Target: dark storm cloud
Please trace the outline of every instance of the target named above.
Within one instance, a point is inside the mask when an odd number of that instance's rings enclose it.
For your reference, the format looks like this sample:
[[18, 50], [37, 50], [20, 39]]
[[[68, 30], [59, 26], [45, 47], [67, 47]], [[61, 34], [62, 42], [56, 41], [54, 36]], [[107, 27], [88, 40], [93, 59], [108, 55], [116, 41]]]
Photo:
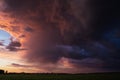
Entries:
[[[35, 24], [34, 27], [25, 27], [24, 29], [29, 32], [40, 30], [39, 33], [35, 33], [31, 35], [31, 39], [28, 41], [30, 46], [29, 47], [30, 49], [25, 57], [29, 62], [38, 63], [58, 63], [60, 59], [64, 57], [67, 58], [74, 59], [77, 61], [70, 62], [72, 61], [68, 62], [73, 65], [78, 67], [85, 63], [84, 66], [99, 67], [96, 61], [100, 62], [100, 68], [102, 68], [106, 67], [106, 69], [110, 67], [111, 70], [115, 69], [118, 65], [120, 67], [119, 63], [120, 56], [119, 52], [120, 46], [117, 44], [120, 44], [120, 37], [118, 32], [120, 32], [119, 24], [120, 20], [119, 2], [116, 0], [63, 0], [12, 0], [5, 0], [7, 7], [5, 11], [11, 13], [11, 16], [15, 15], [16, 20], [17, 19], [24, 19], [27, 21], [24, 23], [30, 23]], [[16, 44], [12, 44], [8, 47], [11, 51], [12, 50], [16, 49], [16, 47], [20, 47], [20, 43], [14, 43]], [[94, 63], [89, 62], [88, 59], [93, 62]]]
[[120, 9], [119, 9], [120, 7], [119, 2], [116, 0], [112, 1], [114, 0], [99, 0], [95, 1], [97, 0], [92, 0], [91, 2], [90, 0], [91, 10], [91, 11], [94, 16], [91, 18], [93, 18], [92, 22], [93, 21], [91, 25], [93, 26], [93, 32], [92, 36], [93, 38], [99, 40], [97, 39], [101, 39], [101, 35], [102, 37], [105, 33], [105, 32], [109, 30], [118, 27], [116, 28], [120, 27], [116, 25], [119, 23], [120, 15]]
[[17, 41], [11, 41], [11, 43], [5, 48], [11, 51], [16, 51], [20, 48], [18, 47], [21, 47], [21, 43]]
[[13, 63], [10, 65], [14, 67], [18, 67], [27, 68], [32, 67], [32, 66], [19, 64], [15, 63]]
[[10, 46], [17, 47], [21, 47], [21, 43], [17, 41], [13, 41], [8, 45]]
[[34, 31], [31, 27], [27, 27], [26, 26], [25, 31], [29, 32], [33, 32]]
[[[89, 56], [89, 54], [85, 51], [84, 50], [84, 49], [79, 48], [81, 47], [75, 46], [71, 46], [61, 45], [57, 45], [59, 46], [54, 47], [56, 46], [49, 48], [51, 47], [46, 47], [46, 48], [42, 50], [38, 50], [38, 52], [39, 54], [34, 55], [35, 54], [29, 55], [26, 56], [29, 58], [29, 61], [33, 61], [33, 60], [38, 63], [38, 61], [43, 61], [43, 63], [54, 63], [55, 64], [56, 63], [63, 57], [75, 59], [79, 59], [77, 60], [83, 59]], [[39, 57], [39, 58], [36, 57], [40, 56]], [[37, 59], [34, 59], [35, 57]], [[42, 54], [39, 53], [44, 53]], [[31, 59], [32, 57], [33, 59]]]
[[1, 43], [0, 41], [0, 46], [4, 46], [2, 41]]
[[6, 46], [6, 50], [7, 49], [10, 51], [21, 51], [26, 50], [28, 49], [22, 48], [21, 49], [22, 44], [18, 41], [14, 41], [12, 39], [8, 46]]

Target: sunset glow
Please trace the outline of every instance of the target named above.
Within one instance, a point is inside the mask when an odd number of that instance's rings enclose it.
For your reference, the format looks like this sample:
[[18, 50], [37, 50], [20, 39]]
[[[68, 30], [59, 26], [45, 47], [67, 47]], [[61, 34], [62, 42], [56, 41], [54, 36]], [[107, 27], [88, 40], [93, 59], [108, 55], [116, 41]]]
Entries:
[[120, 13], [119, 9], [114, 5], [117, 5], [117, 2], [112, 2], [108, 3], [107, 1], [102, 1], [98, 0], [98, 3], [94, 0], [38, 0], [0, 0], [0, 69], [6, 70], [10, 72], [26, 72], [33, 73], [44, 72], [67, 73], [82, 73], [101, 72], [120, 71], [120, 28], [120, 18], [119, 13]]

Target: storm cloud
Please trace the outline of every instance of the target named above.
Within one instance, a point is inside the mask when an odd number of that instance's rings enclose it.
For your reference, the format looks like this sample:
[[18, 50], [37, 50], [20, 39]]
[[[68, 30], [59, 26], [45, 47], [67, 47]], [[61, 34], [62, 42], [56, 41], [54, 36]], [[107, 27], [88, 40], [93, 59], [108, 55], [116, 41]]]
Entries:
[[[95, 71], [106, 70], [111, 71], [118, 70], [120, 71], [118, 67], [120, 67], [120, 56], [119, 52], [120, 46], [117, 44], [120, 44], [120, 33], [119, 35], [120, 29], [119, 25], [120, 27], [119, 21], [120, 23], [119, 7], [120, 7], [117, 0], [84, 0], [4, 0], [4, 1], [6, 5], [5, 9], [3, 10], [5, 13], [9, 13], [9, 17], [13, 18], [15, 22], [10, 24], [24, 24], [16, 27], [20, 28], [20, 30], [16, 30], [16, 34], [20, 36], [21, 34], [26, 36], [25, 37], [26, 41], [27, 52], [24, 58], [27, 62], [34, 64], [43, 65], [47, 65], [45, 66], [53, 65], [55, 69], [55, 65], [60, 65], [61, 64], [57, 64], [62, 60], [66, 60], [68, 65], [75, 69], [77, 69], [79, 73], [80, 72], [79, 68], [89, 67], [93, 72]], [[22, 43], [16, 42], [12, 42], [8, 47], [9, 50], [16, 50], [16, 47], [20, 47]], [[26, 27], [26, 25], [28, 26], [30, 27]], [[62, 59], [65, 58], [67, 59]], [[63, 62], [64, 65], [64, 61]]]

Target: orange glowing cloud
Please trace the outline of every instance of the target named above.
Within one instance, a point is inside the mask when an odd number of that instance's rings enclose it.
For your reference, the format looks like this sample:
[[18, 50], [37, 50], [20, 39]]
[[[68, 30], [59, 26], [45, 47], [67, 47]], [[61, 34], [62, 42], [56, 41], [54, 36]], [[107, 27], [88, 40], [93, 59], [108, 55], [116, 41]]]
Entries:
[[[11, 42], [6, 48], [5, 46], [5, 50], [1, 51], [2, 58], [3, 63], [7, 64], [8, 60], [13, 60], [10, 67], [12, 68], [11, 71], [14, 68], [19, 67], [19, 70], [25, 70], [27, 66], [28, 67], [32, 68], [31, 72], [35, 71], [62, 72], [84, 72], [90, 71], [88, 70], [94, 71], [98, 69], [105, 68], [108, 66], [113, 67], [111, 63], [115, 58], [118, 54], [116, 53], [115, 57], [111, 57], [112, 54], [113, 56], [114, 51], [117, 52], [116, 46], [111, 53], [111, 51], [108, 46], [102, 43], [104, 42], [111, 45], [110, 42], [106, 41], [103, 37], [104, 33], [102, 32], [106, 32], [107, 28], [106, 29], [102, 26], [107, 22], [106, 16], [104, 20], [97, 15], [99, 15], [104, 16], [102, 15], [108, 13], [101, 13], [107, 11], [105, 9], [101, 10], [105, 7], [107, 9], [106, 5], [104, 6], [101, 5], [97, 6], [97, 2], [93, 0], [92, 1], [94, 2], [89, 2], [92, 0], [0, 0], [0, 29], [6, 31], [11, 34], [13, 38], [9, 39], [12, 41]], [[100, 14], [95, 10], [99, 10], [100, 8], [101, 14]], [[12, 59], [8, 59], [11, 55]], [[115, 59], [116, 65], [118, 63]], [[2, 57], [4, 57], [8, 58], [4, 59]], [[109, 7], [111, 8], [110, 10], [114, 8]], [[99, 22], [101, 22], [100, 26]], [[112, 26], [111, 29], [113, 28]], [[101, 38], [102, 35], [102, 40]]]

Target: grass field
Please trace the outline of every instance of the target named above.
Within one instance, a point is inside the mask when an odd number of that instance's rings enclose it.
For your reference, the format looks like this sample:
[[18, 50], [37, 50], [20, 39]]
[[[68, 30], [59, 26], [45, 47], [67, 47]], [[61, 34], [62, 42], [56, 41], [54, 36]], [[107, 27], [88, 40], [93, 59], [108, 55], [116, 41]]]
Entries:
[[60, 74], [62, 75], [58, 74], [60, 75], [52, 74], [6, 74], [0, 75], [0, 80], [120, 80], [120, 73], [104, 73], [102, 74], [75, 74], [77, 75], [68, 74], [64, 75]]

